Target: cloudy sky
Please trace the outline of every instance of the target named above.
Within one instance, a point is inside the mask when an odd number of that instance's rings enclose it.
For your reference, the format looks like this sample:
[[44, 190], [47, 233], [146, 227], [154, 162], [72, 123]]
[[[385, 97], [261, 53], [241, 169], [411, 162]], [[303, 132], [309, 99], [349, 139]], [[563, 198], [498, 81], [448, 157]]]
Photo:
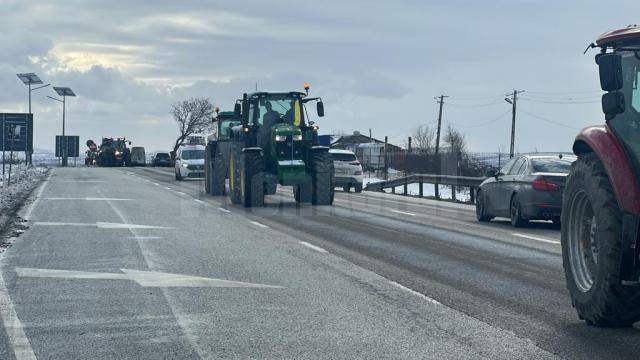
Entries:
[[[520, 151], [569, 151], [573, 137], [582, 126], [603, 122], [598, 100], [600, 96], [593, 51], [582, 56], [583, 49], [602, 32], [637, 22], [640, 8], [637, 1], [616, 1], [614, 6], [598, 1], [520, 1], [516, 0], [482, 1], [366, 1], [362, 0], [284, 1], [199, 1], [195, 0], [117, 1], [66, 0], [62, 1], [0, 0], [0, 112], [27, 112], [27, 89], [14, 74], [33, 71], [49, 84], [72, 87], [79, 97], [68, 100], [67, 134], [80, 135], [82, 141], [108, 136], [126, 136], [138, 145], [154, 150], [170, 148], [177, 130], [169, 112], [171, 103], [194, 96], [209, 98], [223, 109], [231, 109], [234, 100], [257, 85], [260, 90], [295, 90], [310, 81], [313, 94], [324, 98], [327, 117], [319, 121], [322, 133], [367, 131], [382, 139], [386, 134], [392, 142], [403, 144], [416, 126], [427, 124], [434, 127], [438, 108], [433, 96], [445, 93], [444, 125], [451, 124], [465, 133], [470, 149], [481, 152], [497, 151], [500, 146], [508, 152], [510, 131], [510, 105], [503, 100], [506, 93], [518, 89], [525, 90], [519, 102], [516, 147]], [[35, 147], [53, 149], [55, 134], [61, 133], [61, 105], [45, 97], [54, 94], [51, 87], [34, 92]]]

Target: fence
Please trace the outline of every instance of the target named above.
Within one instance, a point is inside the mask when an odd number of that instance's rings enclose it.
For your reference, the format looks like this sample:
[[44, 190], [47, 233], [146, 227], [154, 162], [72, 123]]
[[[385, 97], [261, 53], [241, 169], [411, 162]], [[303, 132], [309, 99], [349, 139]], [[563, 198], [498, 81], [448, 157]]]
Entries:
[[454, 201], [459, 201], [457, 194], [460, 187], [469, 188], [469, 197], [468, 202], [475, 203], [477, 189], [486, 177], [478, 177], [458, 176], [446, 175], [424, 174], [415, 174], [404, 177], [380, 182], [370, 183], [366, 186], [365, 190], [370, 191], [383, 191], [390, 188], [392, 193], [396, 193], [396, 187], [403, 187], [403, 195], [409, 195], [409, 186], [413, 184], [418, 184], [418, 197], [425, 197], [424, 184], [434, 184], [434, 193], [433, 197], [437, 199], [441, 199], [439, 189], [441, 185], [450, 186], [451, 190], [451, 199]]

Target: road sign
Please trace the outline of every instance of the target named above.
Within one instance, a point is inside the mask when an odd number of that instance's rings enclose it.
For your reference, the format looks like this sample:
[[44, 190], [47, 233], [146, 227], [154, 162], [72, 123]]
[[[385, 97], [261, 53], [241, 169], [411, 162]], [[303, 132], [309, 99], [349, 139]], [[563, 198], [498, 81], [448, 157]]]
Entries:
[[[79, 157], [79, 136], [66, 135], [67, 141], [66, 140], [67, 146], [67, 157]], [[62, 157], [63, 155], [62, 151], [64, 144], [63, 138], [61, 135], [57, 135], [56, 138], [55, 157]]]
[[0, 151], [22, 151], [33, 152], [33, 115], [24, 113], [0, 113]]

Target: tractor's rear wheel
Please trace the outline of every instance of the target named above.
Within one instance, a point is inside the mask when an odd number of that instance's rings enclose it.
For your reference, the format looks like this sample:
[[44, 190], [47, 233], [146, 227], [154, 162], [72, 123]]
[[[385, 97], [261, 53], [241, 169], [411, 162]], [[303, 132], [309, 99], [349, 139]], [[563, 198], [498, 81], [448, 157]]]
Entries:
[[333, 161], [330, 154], [326, 151], [312, 153], [312, 205], [332, 205], [334, 198], [334, 189], [335, 185], [334, 180], [334, 174]]
[[210, 194], [214, 196], [222, 196], [226, 194], [225, 182], [227, 170], [226, 165], [223, 160], [222, 154], [216, 154], [212, 162], [209, 177], [207, 180], [210, 190]]
[[622, 212], [619, 207], [605, 169], [595, 153], [589, 153], [579, 156], [577, 161], [573, 163], [563, 198], [562, 225], [562, 243], [563, 265], [568, 288], [573, 305], [576, 309], [579, 317], [591, 325], [607, 327], [616, 327], [629, 326], [640, 319], [640, 288], [621, 285], [619, 275], [622, 257]]
[[211, 169], [212, 165], [211, 158], [211, 154], [210, 145], [207, 145], [205, 151], [205, 161], [204, 165], [205, 169], [205, 191], [207, 194], [211, 194], [211, 181], [212, 183], [211, 174]]
[[240, 184], [241, 202], [246, 207], [258, 207], [264, 205], [264, 173], [264, 162], [263, 155], [258, 152], [253, 151], [249, 152], [243, 152], [241, 158]]

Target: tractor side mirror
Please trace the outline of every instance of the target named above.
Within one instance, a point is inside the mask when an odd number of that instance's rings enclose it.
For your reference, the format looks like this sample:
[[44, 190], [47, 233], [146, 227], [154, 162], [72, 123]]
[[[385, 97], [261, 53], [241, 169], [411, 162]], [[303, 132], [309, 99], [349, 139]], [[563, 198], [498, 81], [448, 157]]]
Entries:
[[240, 103], [236, 103], [234, 107], [234, 114], [236, 117], [240, 117], [241, 115], [241, 105]]
[[608, 120], [612, 119], [618, 114], [622, 114], [625, 110], [625, 99], [623, 94], [619, 92], [611, 92], [603, 95], [602, 98], [602, 109], [605, 115], [605, 119]]
[[322, 101], [318, 101], [317, 104], [317, 113], [319, 117], [324, 117], [324, 108], [323, 103]]
[[623, 84], [622, 63], [620, 55], [611, 53], [612, 54], [600, 54], [596, 57], [596, 61], [599, 67], [599, 72], [600, 82], [602, 90], [610, 92], [619, 90], [622, 88]]

